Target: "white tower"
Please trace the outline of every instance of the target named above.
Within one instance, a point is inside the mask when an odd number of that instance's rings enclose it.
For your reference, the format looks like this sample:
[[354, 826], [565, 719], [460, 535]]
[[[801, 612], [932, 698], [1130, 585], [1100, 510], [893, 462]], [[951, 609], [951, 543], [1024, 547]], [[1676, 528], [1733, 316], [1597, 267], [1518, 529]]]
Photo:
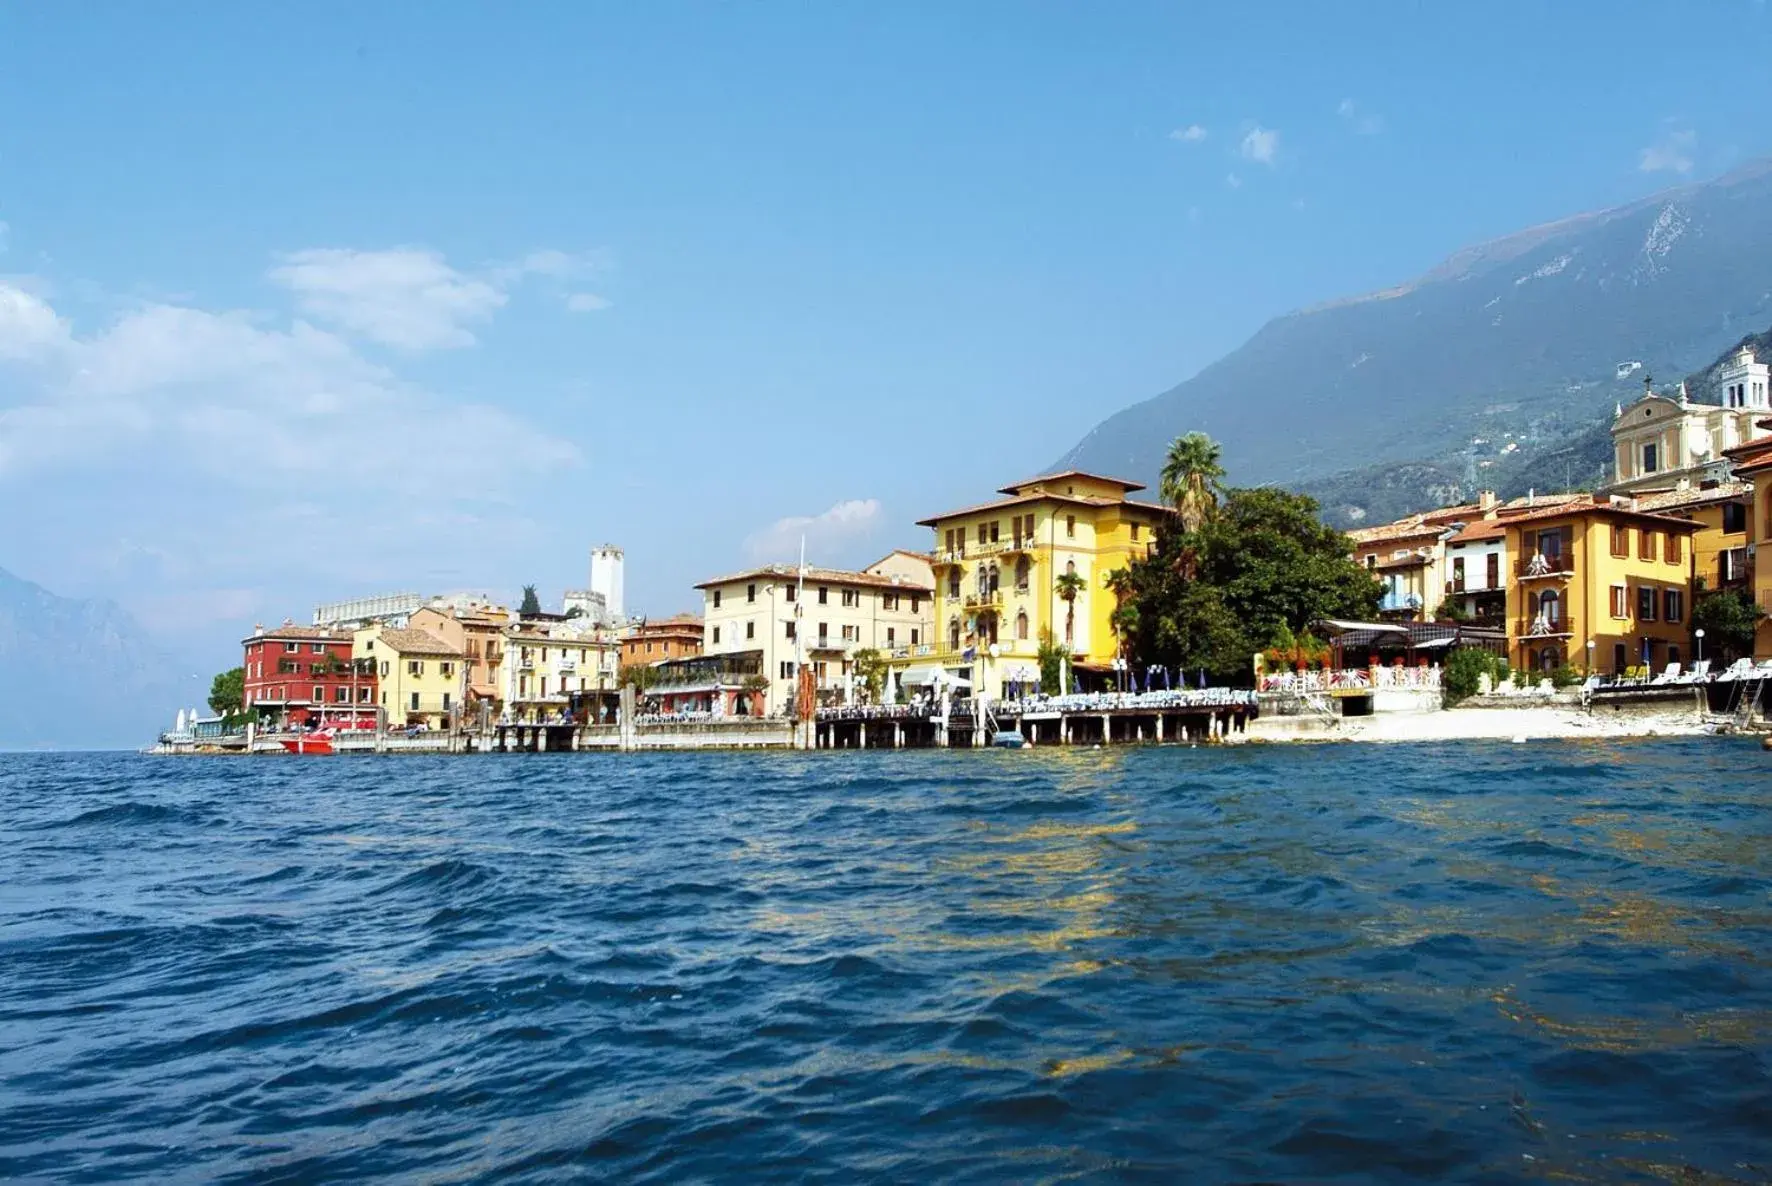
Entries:
[[623, 586], [624, 553], [620, 548], [606, 544], [593, 549], [591, 553], [589, 586], [591, 592], [602, 595], [608, 617], [615, 622], [624, 619]]

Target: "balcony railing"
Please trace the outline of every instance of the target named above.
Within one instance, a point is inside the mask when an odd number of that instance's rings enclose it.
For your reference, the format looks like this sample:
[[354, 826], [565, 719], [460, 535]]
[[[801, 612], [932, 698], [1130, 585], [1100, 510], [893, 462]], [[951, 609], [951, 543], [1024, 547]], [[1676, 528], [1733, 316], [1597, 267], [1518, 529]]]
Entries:
[[917, 644], [909, 646], [896, 646], [888, 649], [888, 657], [894, 659], [906, 659], [932, 656], [937, 652], [934, 644]]
[[1572, 633], [1570, 620], [1567, 616], [1539, 614], [1532, 617], [1517, 619], [1517, 635], [1521, 637], [1550, 637], [1565, 636]]
[[1527, 559], [1517, 562], [1515, 568], [1516, 576], [1522, 580], [1546, 578], [1565, 578], [1573, 575], [1572, 559], [1568, 555], [1555, 553], [1536, 554]]
[[1422, 601], [1419, 596], [1411, 593], [1387, 592], [1381, 599], [1379, 605], [1381, 612], [1415, 611], [1421, 609]]
[[831, 652], [846, 651], [857, 645], [855, 641], [821, 635], [808, 641], [806, 645], [809, 651], [822, 651]]
[[969, 609], [1002, 607], [1003, 601], [1002, 591], [998, 589], [980, 593], [975, 593], [967, 595], [964, 600], [965, 607]]

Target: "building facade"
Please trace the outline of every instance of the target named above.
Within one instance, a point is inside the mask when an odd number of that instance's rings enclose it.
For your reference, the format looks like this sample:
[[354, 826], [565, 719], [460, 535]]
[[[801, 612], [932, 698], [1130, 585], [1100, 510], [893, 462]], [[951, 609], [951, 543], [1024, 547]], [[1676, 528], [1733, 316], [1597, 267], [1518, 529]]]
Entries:
[[621, 548], [606, 544], [593, 549], [591, 554], [589, 592], [602, 596], [606, 622], [620, 622], [624, 614], [624, 579], [625, 555]]
[[358, 629], [353, 636], [353, 656], [373, 665], [378, 681], [377, 701], [388, 728], [417, 727], [445, 730], [457, 722], [466, 692], [466, 669], [461, 651], [426, 631], [375, 624]]
[[377, 622], [397, 627], [405, 626], [410, 615], [425, 603], [418, 593], [396, 593], [359, 598], [324, 604], [316, 607], [312, 623], [317, 626], [354, 629], [359, 626]]
[[573, 710], [576, 704], [581, 712], [587, 702], [617, 695], [617, 659], [620, 646], [613, 638], [592, 627], [577, 630], [571, 622], [547, 627], [531, 622], [510, 623], [504, 630], [501, 696], [502, 720], [520, 723], [536, 723], [557, 718]]
[[409, 622], [410, 628], [432, 635], [460, 653], [465, 671], [463, 690], [467, 721], [475, 724], [496, 719], [502, 710], [504, 631], [512, 619], [512, 613], [504, 607], [487, 602], [468, 606], [446, 606], [430, 604], [413, 613]]
[[1453, 604], [1475, 625], [1505, 630], [1508, 571], [1505, 527], [1498, 517], [1478, 519], [1463, 525], [1445, 541], [1445, 602]]
[[[1755, 603], [1765, 615], [1757, 622], [1754, 644], [1754, 658], [1758, 661], [1772, 660], [1772, 563], [1761, 559], [1772, 555], [1767, 549], [1772, 546], [1772, 434], [1730, 451], [1729, 456], [1736, 476], [1748, 486], [1748, 509], [1746, 527], [1748, 577]], [[1772, 430], [1772, 417], [1760, 422], [1759, 428]]]
[[620, 661], [623, 666], [645, 665], [697, 655], [703, 651], [704, 629], [702, 619], [692, 614], [684, 614], [664, 618], [645, 620], [630, 624], [622, 633], [620, 643]]
[[377, 680], [370, 667], [353, 662], [352, 634], [323, 627], [303, 627], [286, 620], [281, 627], [255, 626], [253, 635], [244, 640], [244, 708], [266, 722], [298, 727], [325, 725], [346, 728], [372, 728], [376, 724]]
[[786, 712], [796, 685], [798, 663], [810, 664], [821, 703], [854, 703], [860, 696], [854, 665], [857, 651], [873, 649], [885, 657], [897, 650], [927, 646], [933, 627], [933, 589], [926, 558], [919, 567], [915, 553], [895, 553], [861, 571], [856, 571], [769, 565], [700, 583], [704, 601], [703, 655], [716, 656], [756, 651], [760, 673], [770, 682], [762, 706], [771, 716]]
[[1723, 402], [1714, 404], [1691, 401], [1683, 383], [1673, 395], [1657, 394], [1646, 386], [1644, 395], [1630, 405], [1618, 408], [1611, 430], [1614, 447], [1614, 479], [1603, 489], [1609, 493], [1643, 493], [1729, 480], [1731, 470], [1724, 454], [1772, 432], [1760, 423], [1772, 409], [1772, 396], [1768, 392], [1768, 365], [1758, 362], [1751, 348], [1744, 347], [1713, 373], [1712, 381]]
[[1634, 510], [1628, 500], [1591, 499], [1525, 512], [1505, 518], [1508, 554], [1516, 558], [1506, 597], [1511, 661], [1522, 670], [1545, 673], [1567, 666], [1583, 673], [1622, 673], [1634, 667], [1663, 671], [1670, 664], [1688, 662], [1692, 556], [1691, 537], [1699, 527], [1689, 520]]
[[1132, 499], [1140, 483], [1069, 470], [1000, 488], [1001, 498], [919, 520], [933, 531], [935, 596], [933, 643], [895, 658], [895, 678], [903, 688], [923, 687], [940, 680], [987, 698], [1000, 699], [1009, 685], [1034, 686], [1039, 681], [1038, 656], [1042, 636], [1068, 649], [1073, 682], [1103, 685], [1112, 682], [1122, 644], [1111, 624], [1117, 600], [1108, 583], [1110, 576], [1149, 554], [1155, 543], [1157, 525], [1171, 512], [1164, 506]]

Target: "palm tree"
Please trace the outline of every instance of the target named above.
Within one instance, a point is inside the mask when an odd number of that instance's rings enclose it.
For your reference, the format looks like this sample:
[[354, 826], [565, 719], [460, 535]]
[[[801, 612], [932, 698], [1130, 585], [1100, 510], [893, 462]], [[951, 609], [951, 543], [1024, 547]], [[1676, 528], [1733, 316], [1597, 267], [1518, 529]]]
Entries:
[[1116, 602], [1115, 608], [1110, 615], [1110, 624], [1115, 632], [1117, 640], [1116, 652], [1123, 658], [1128, 658], [1127, 651], [1132, 633], [1136, 630], [1139, 618], [1138, 607], [1131, 597], [1132, 589], [1132, 574], [1129, 568], [1113, 569], [1104, 576], [1104, 587], [1114, 595]]
[[1054, 587], [1059, 597], [1067, 603], [1065, 641], [1068, 646], [1074, 636], [1074, 609], [1075, 599], [1086, 587], [1083, 578], [1073, 571], [1067, 571], [1056, 579]]
[[1221, 447], [1204, 433], [1191, 432], [1174, 440], [1170, 445], [1160, 477], [1160, 497], [1178, 513], [1184, 532], [1195, 533], [1213, 515], [1221, 491], [1220, 480], [1226, 475], [1221, 463]]

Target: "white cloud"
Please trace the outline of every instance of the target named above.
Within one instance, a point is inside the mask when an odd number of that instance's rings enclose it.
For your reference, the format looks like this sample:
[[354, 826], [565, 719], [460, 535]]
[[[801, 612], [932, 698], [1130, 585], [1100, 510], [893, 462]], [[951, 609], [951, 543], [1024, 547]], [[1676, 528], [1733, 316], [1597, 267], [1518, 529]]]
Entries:
[[1353, 98], [1344, 98], [1337, 107], [1337, 115], [1348, 124], [1355, 133], [1361, 135], [1377, 135], [1384, 130], [1383, 118], [1366, 110]]
[[1278, 153], [1279, 134], [1277, 130], [1265, 129], [1257, 125], [1246, 134], [1239, 145], [1239, 155], [1246, 160], [1272, 166]]
[[1242, 178], [1235, 172], [1227, 173], [1225, 183], [1229, 188], [1236, 189], [1240, 188], [1243, 184]]
[[745, 540], [745, 549], [754, 562], [797, 560], [801, 538], [805, 539], [809, 563], [820, 561], [825, 552], [866, 537], [876, 529], [882, 507], [876, 498], [842, 500], [818, 515], [786, 517], [751, 535]]
[[568, 296], [565, 303], [568, 310], [572, 312], [595, 312], [605, 310], [611, 307], [612, 302], [606, 298], [596, 294], [585, 292], [578, 292]]
[[1696, 134], [1694, 130], [1668, 127], [1664, 129], [1650, 145], [1639, 151], [1639, 170], [1645, 172], [1669, 171], [1684, 175], [1692, 172], [1696, 148]]
[[1191, 124], [1186, 127], [1173, 130], [1169, 134], [1169, 138], [1180, 142], [1195, 143], [1205, 140], [1209, 133], [1204, 127], [1198, 124]]
[[68, 328], [47, 302], [27, 291], [0, 281], [0, 359], [28, 359], [59, 351], [68, 340]]
[[290, 253], [269, 277], [294, 292], [304, 313], [368, 340], [409, 350], [468, 346], [476, 340], [466, 326], [487, 319], [509, 299], [500, 287], [457, 271], [436, 251], [411, 248], [375, 251], [323, 248]]

